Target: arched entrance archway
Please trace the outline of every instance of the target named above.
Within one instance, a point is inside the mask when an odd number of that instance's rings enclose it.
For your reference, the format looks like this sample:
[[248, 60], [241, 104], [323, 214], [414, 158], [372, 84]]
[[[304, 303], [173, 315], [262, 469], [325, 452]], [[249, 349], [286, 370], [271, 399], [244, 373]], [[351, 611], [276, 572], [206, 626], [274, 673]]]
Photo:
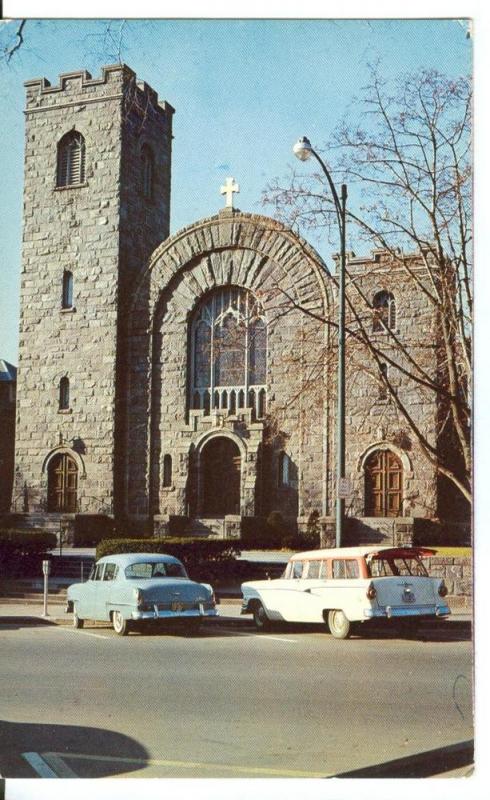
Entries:
[[78, 469], [77, 465], [74, 459], [66, 453], [59, 453], [50, 460], [48, 467], [48, 511], [53, 512], [58, 512], [75, 513], [77, 509]]
[[365, 464], [365, 515], [373, 517], [393, 517], [402, 516], [402, 502], [403, 468], [400, 460], [391, 450], [375, 450], [368, 458]]
[[201, 485], [202, 489], [201, 504], [203, 516], [216, 517], [240, 513], [241, 456], [238, 446], [229, 438], [225, 436], [217, 436], [209, 440], [203, 449], [201, 456]]

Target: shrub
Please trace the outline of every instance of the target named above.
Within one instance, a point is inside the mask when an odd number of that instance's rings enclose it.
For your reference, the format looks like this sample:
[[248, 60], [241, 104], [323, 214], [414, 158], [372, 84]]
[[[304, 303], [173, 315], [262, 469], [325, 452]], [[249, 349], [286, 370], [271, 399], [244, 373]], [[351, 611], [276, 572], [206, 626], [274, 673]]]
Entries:
[[74, 544], [75, 547], [90, 547], [95, 546], [103, 539], [114, 535], [115, 531], [114, 521], [110, 518], [104, 515], [78, 515], [75, 517]]
[[261, 517], [243, 517], [241, 521], [241, 537], [240, 542], [242, 549], [249, 550], [267, 548], [267, 534], [268, 532], [266, 520]]
[[182, 537], [185, 535], [187, 528], [189, 524], [189, 517], [183, 516], [173, 515], [169, 515], [168, 529], [170, 537], [175, 537], [177, 538]]
[[267, 518], [267, 538], [269, 542], [269, 547], [276, 548], [281, 548], [288, 547], [288, 541], [290, 540], [292, 533], [283, 516], [280, 511], [272, 511]]
[[282, 515], [279, 511], [272, 511], [266, 519], [259, 517], [246, 517], [242, 519], [241, 526], [241, 539], [240, 541], [242, 549], [280, 549], [285, 547], [289, 547], [289, 542], [293, 535], [290, 530]]
[[236, 555], [240, 552], [237, 546], [239, 543], [235, 540], [222, 540], [198, 538], [172, 538], [125, 539], [109, 539], [103, 540], [97, 545], [96, 554], [96, 560], [106, 555], [121, 553], [138, 553], [142, 552], [155, 553], [162, 553], [179, 558], [185, 565], [192, 579], [201, 580], [210, 580], [214, 574], [219, 575], [230, 561], [234, 561]]
[[319, 522], [319, 512], [315, 509], [309, 516], [306, 531], [296, 533], [289, 538], [289, 545], [292, 550], [300, 551], [318, 549], [320, 546], [321, 530]]
[[47, 551], [56, 547], [57, 541], [56, 534], [34, 529], [28, 531], [13, 529], [0, 529], [0, 574], [10, 577], [28, 576], [40, 574], [42, 569], [41, 562], [46, 556]]

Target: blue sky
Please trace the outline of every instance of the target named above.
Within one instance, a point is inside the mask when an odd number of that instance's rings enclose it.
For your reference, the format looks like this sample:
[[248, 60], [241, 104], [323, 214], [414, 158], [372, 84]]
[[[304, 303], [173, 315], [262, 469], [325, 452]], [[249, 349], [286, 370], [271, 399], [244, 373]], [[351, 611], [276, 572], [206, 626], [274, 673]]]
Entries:
[[[16, 364], [17, 358], [24, 132], [24, 80], [43, 75], [56, 84], [60, 73], [85, 68], [97, 77], [103, 64], [115, 62], [118, 37], [122, 34], [123, 60], [175, 107], [174, 128], [171, 231], [214, 213], [224, 204], [218, 190], [228, 174], [240, 182], [240, 194], [234, 203], [244, 211], [270, 213], [260, 205], [262, 188], [275, 176], [284, 175], [295, 160], [291, 148], [299, 136], [306, 134], [317, 147], [327, 140], [354, 96], [358, 96], [368, 79], [367, 65], [380, 59], [383, 72], [391, 77], [428, 66], [455, 77], [471, 70], [471, 40], [467, 39], [465, 26], [455, 20], [302, 20], [135, 20], [111, 23], [111, 43], [103, 39], [107, 24], [101, 20], [30, 20], [25, 28], [26, 44], [8, 67], [1, 66], [0, 79], [1, 118], [0, 125], [0, 356]], [[325, 259], [331, 258], [331, 246], [311, 240]]]

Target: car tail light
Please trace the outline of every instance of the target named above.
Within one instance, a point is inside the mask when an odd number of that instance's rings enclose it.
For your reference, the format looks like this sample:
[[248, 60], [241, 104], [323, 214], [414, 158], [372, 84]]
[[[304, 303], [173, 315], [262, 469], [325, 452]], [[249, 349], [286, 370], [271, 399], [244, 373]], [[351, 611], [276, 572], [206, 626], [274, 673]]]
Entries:
[[444, 582], [441, 582], [441, 583], [438, 588], [438, 592], [439, 596], [444, 597], [448, 594], [448, 590], [447, 587]]
[[373, 584], [370, 584], [367, 590], [366, 595], [368, 599], [372, 600], [376, 598], [377, 593], [376, 589]]

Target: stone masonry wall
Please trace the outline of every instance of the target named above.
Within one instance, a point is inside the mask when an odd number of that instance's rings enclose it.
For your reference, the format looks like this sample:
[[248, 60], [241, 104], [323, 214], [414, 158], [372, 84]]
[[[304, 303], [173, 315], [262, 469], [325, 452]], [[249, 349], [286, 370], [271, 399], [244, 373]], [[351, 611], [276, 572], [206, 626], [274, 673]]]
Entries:
[[[328, 392], [321, 391], [326, 373], [323, 362], [324, 346], [327, 327], [290, 307], [284, 308], [284, 292], [290, 292], [308, 307], [325, 316], [328, 305], [323, 266], [312, 249], [273, 220], [226, 209], [215, 216], [180, 232], [157, 250], [147, 275], [140, 285], [130, 317], [131, 381], [129, 395], [128, 485], [130, 514], [143, 517], [151, 508], [153, 514], [187, 514], [190, 492], [190, 454], [201, 446], [204, 437], [219, 432], [238, 439], [242, 453], [242, 513], [251, 515], [277, 509], [292, 518], [327, 504], [327, 466], [326, 417]], [[215, 287], [230, 285], [245, 287], [262, 303], [268, 323], [267, 422], [252, 423], [247, 413], [242, 420], [187, 411], [187, 369], [189, 324], [192, 312], [201, 297]], [[297, 484], [279, 490], [277, 478], [279, 449], [288, 453], [297, 471]], [[321, 366], [311, 394], [303, 393], [304, 377], [311, 368], [311, 352], [320, 352]], [[172, 456], [174, 483], [170, 489], [161, 490], [161, 461], [166, 452]], [[259, 475], [259, 448], [262, 456]]]
[[[16, 484], [27, 487], [29, 512], [46, 509], [48, 458], [58, 452], [70, 452], [79, 468], [78, 498], [81, 512], [113, 514], [118, 305], [119, 297], [119, 270], [140, 270], [146, 257], [168, 230], [168, 196], [150, 224], [158, 228], [144, 250], [132, 228], [131, 215], [137, 204], [127, 191], [125, 178], [121, 189], [121, 174], [127, 174], [128, 158], [120, 159], [127, 141], [125, 100], [129, 87], [146, 104], [158, 106], [158, 98], [146, 87], [135, 88], [135, 75], [126, 66], [105, 67], [100, 79], [92, 79], [86, 71], [62, 75], [59, 86], [51, 87], [45, 79], [27, 81], [23, 259], [21, 283], [21, 307], [16, 456]], [[85, 137], [85, 184], [56, 188], [57, 143], [66, 132], [75, 129]], [[63, 270], [71, 270], [74, 280], [73, 309], [61, 309]], [[59, 383], [62, 376], [70, 379], [70, 409], [60, 412], [58, 400]], [[134, 235], [137, 241], [131, 251], [126, 241]], [[126, 240], [121, 242], [120, 231], [124, 220]], [[155, 117], [169, 116], [162, 107]], [[139, 232], [140, 218], [136, 217], [136, 227]]]
[[0, 513], [8, 511], [10, 507], [12, 493], [14, 469], [15, 427], [15, 408], [16, 384], [15, 380], [0, 380]]
[[[380, 353], [380, 361], [388, 365], [388, 377], [401, 402], [409, 411], [415, 424], [430, 444], [436, 445], [437, 404], [435, 394], [406, 375], [397, 365], [409, 371], [413, 370], [409, 357], [429, 376], [435, 376], [437, 367], [436, 355], [437, 335], [436, 317], [429, 300], [400, 262], [394, 261], [387, 252], [375, 252], [371, 258], [350, 258], [347, 267], [349, 275], [347, 295]], [[375, 449], [391, 449], [403, 463], [403, 515], [412, 517], [435, 517], [437, 505], [435, 469], [424, 454], [418, 441], [392, 398], [382, 397], [379, 366], [363, 345], [347, 334], [346, 357], [346, 472], [354, 484], [354, 494], [347, 508], [350, 516], [365, 516], [364, 477], [364, 463], [367, 455]], [[378, 291], [387, 290], [393, 294], [396, 305], [396, 327], [393, 334], [408, 351], [404, 354], [387, 331], [373, 332], [372, 312], [355, 287], [360, 290], [370, 304]], [[358, 331], [359, 325], [351, 311], [347, 309], [346, 320], [347, 327]], [[418, 267], [418, 279], [424, 281], [426, 273]], [[413, 257], [406, 262], [417, 272]]]
[[443, 578], [448, 589], [449, 596], [466, 600], [466, 605], [471, 605], [473, 594], [473, 569], [471, 557], [451, 556], [438, 556], [422, 559], [430, 575]]

